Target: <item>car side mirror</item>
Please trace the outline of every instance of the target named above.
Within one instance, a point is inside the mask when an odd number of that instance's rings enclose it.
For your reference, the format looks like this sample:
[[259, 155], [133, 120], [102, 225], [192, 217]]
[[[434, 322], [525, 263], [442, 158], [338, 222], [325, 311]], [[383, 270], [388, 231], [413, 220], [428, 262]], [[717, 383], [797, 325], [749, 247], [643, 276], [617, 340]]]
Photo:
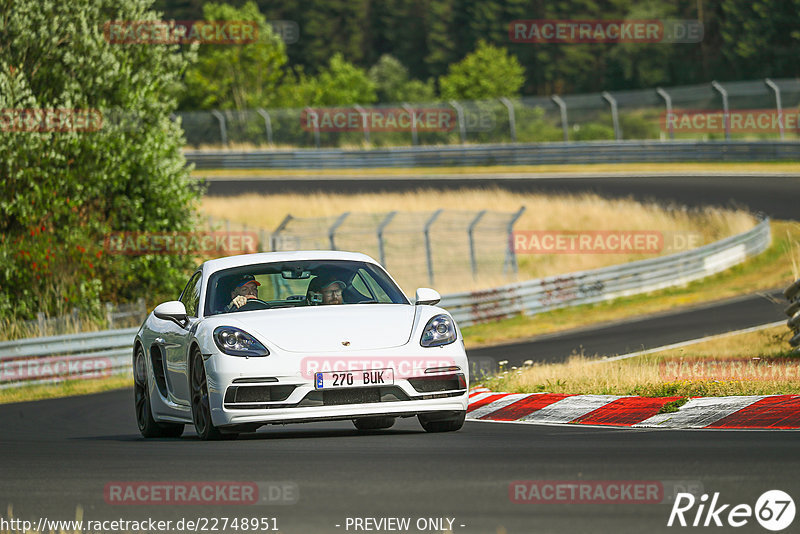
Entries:
[[415, 301], [415, 305], [434, 305], [441, 301], [441, 296], [436, 290], [429, 288], [419, 288], [416, 290]]
[[159, 304], [153, 311], [154, 316], [160, 319], [173, 321], [180, 326], [183, 327], [187, 324], [187, 313], [184, 304], [180, 301], [169, 301]]

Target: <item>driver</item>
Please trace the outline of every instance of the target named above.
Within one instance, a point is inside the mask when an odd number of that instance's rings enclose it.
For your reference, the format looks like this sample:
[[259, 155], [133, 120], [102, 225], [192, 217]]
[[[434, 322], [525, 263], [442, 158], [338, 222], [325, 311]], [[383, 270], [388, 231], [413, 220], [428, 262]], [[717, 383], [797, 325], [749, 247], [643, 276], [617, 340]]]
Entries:
[[306, 297], [308, 305], [318, 305], [343, 304], [342, 292], [346, 286], [344, 282], [331, 277], [318, 276], [309, 284]]
[[231, 292], [232, 301], [225, 307], [224, 311], [227, 312], [240, 308], [246, 304], [248, 300], [253, 299], [258, 300], [258, 288], [261, 284], [257, 281], [253, 275], [246, 274], [239, 277], [235, 280], [233, 289]]

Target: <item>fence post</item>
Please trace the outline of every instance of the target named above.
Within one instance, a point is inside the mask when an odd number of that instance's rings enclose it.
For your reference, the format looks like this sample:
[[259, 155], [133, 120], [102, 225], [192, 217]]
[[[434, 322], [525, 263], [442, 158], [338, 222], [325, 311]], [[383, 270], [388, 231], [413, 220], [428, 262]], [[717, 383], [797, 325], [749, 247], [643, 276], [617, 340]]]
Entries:
[[487, 210], [481, 210], [476, 216], [470, 223], [468, 227], [468, 233], [470, 253], [471, 268], [472, 270], [473, 278], [476, 278], [477, 274], [477, 265], [474, 242], [474, 234], [473, 236], [474, 229], [485, 214]]
[[514, 110], [513, 105], [510, 100], [506, 97], [499, 97], [499, 101], [505, 105], [508, 111], [510, 134], [512, 142], [516, 142], [517, 140], [515, 120], [515, 114]]
[[386, 265], [383, 234], [385, 227], [389, 224], [394, 217], [398, 211], [392, 211], [382, 220], [377, 229], [377, 234], [379, 250], [380, 263], [385, 269]]
[[287, 214], [287, 215], [275, 230], [273, 233], [271, 240], [271, 249], [273, 252], [277, 251], [277, 245], [278, 239], [281, 233], [285, 229], [288, 224], [293, 218], [291, 214]]
[[225, 116], [217, 110], [212, 110], [211, 113], [218, 120], [220, 129], [221, 141], [223, 145], [228, 145]]
[[273, 138], [273, 134], [271, 122], [271, 118], [268, 112], [262, 108], [258, 108], [256, 111], [264, 118], [265, 122], [265, 128], [267, 136], [269, 146], [274, 148]]
[[39, 333], [40, 337], [46, 336], [46, 329], [45, 314], [42, 312], [37, 312], [37, 320]]
[[716, 81], [712, 81], [711, 84], [714, 89], [719, 92], [722, 98], [723, 104], [723, 117], [725, 132], [725, 139], [730, 141], [730, 126], [729, 109], [728, 94], [726, 90]]
[[466, 140], [466, 125], [465, 125], [463, 109], [455, 100], [450, 100], [449, 102], [457, 112], [458, 119], [461, 144], [465, 144]]
[[621, 132], [619, 124], [618, 112], [618, 108], [616, 99], [608, 92], [604, 91], [602, 94], [603, 99], [604, 99], [610, 104], [615, 138], [616, 141], [620, 141], [622, 138]]
[[335, 233], [338, 228], [344, 221], [351, 212], [344, 212], [339, 216], [330, 228], [328, 234], [330, 246], [331, 250], [337, 250], [335, 244]]
[[366, 111], [363, 107], [359, 105], [355, 105], [354, 108], [361, 115], [363, 132], [364, 134], [364, 139], [366, 144], [370, 144], [370, 137], [368, 125], [368, 120], [367, 116]]
[[409, 105], [409, 104], [404, 102], [402, 105], [403, 109], [408, 112], [411, 117], [411, 122], [412, 144], [415, 146], [419, 144], [417, 128], [416, 120], [416, 116], [413, 109]]
[[113, 329], [114, 324], [113, 311], [113, 305], [109, 302], [105, 302], [105, 312], [107, 324], [109, 329]]
[[[521, 206], [519, 210], [514, 214], [512, 216], [507, 226], [507, 248], [506, 261], [511, 267], [515, 276], [518, 274], [518, 269], [517, 260], [514, 248], [513, 233], [513, 226], [526, 210], [525, 206]], [[504, 275], [506, 272], [506, 262], [504, 262]]]
[[81, 332], [81, 320], [78, 308], [74, 306], [71, 311], [73, 326], [76, 332]]
[[424, 233], [426, 252], [426, 256], [429, 279], [429, 284], [434, 285], [434, 274], [429, 231], [431, 226], [444, 210], [438, 208], [426, 222], [424, 228]]
[[775, 96], [777, 113], [778, 113], [778, 119], [780, 138], [783, 141], [785, 137], [784, 126], [784, 122], [782, 110], [782, 104], [780, 88], [770, 79], [766, 77], [765, 83], [769, 88], [773, 90]]
[[316, 148], [320, 148], [320, 139], [319, 122], [319, 118], [317, 113], [309, 107], [305, 107], [305, 111], [308, 117], [309, 113], [314, 116], [315, 120], [313, 122], [313, 128]]
[[559, 107], [560, 111], [561, 121], [564, 140], [565, 143], [569, 141], [568, 134], [568, 125], [567, 106], [565, 101], [558, 95], [552, 95], [551, 98], [555, 104]]
[[657, 94], [663, 98], [665, 102], [666, 107], [666, 111], [665, 120], [668, 125], [669, 138], [674, 140], [674, 121], [672, 103], [671, 97], [663, 88], [659, 87], [656, 90]]

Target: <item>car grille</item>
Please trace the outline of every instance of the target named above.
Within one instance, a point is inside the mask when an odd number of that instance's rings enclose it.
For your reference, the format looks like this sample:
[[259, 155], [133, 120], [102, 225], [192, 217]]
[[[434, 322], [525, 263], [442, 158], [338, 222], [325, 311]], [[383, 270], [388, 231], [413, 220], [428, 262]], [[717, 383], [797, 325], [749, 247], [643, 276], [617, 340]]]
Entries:
[[464, 374], [459, 373], [455, 374], [430, 376], [414, 378], [409, 378], [408, 381], [417, 392], [423, 393], [458, 390], [461, 389], [466, 389], [466, 383]]
[[294, 390], [296, 386], [292, 385], [286, 385], [264, 386], [261, 385], [257, 386], [232, 386], [227, 389], [225, 396], [225, 404], [248, 403], [271, 402], [278, 402], [286, 400]]

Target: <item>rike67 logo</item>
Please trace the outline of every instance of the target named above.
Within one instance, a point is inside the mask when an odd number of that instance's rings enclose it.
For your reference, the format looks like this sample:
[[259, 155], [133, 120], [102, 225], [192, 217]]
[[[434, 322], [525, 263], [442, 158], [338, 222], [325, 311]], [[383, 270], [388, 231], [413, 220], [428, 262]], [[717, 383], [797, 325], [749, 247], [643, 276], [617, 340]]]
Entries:
[[748, 504], [738, 504], [734, 505], [720, 502], [720, 492], [715, 492], [709, 501], [709, 495], [704, 493], [698, 499], [692, 493], [681, 493], [677, 494], [666, 526], [697, 527], [721, 526], [741, 527], [751, 522], [753, 518], [764, 528], [771, 531], [781, 531], [787, 528], [793, 522], [796, 511], [794, 501], [787, 493], [780, 490], [769, 490], [762, 494], [757, 500], [753, 508]]

